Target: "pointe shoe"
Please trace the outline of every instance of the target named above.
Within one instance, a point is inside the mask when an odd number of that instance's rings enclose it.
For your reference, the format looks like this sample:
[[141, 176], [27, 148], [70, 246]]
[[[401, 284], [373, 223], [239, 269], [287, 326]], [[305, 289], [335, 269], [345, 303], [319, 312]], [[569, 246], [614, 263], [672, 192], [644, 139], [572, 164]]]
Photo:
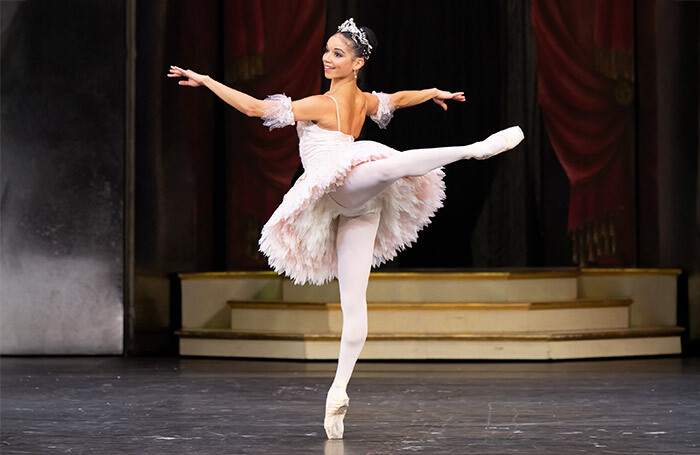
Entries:
[[324, 426], [328, 439], [342, 439], [344, 430], [344, 418], [349, 406], [349, 398], [346, 392], [342, 388], [331, 387], [327, 395], [325, 416], [324, 421]]
[[[493, 134], [483, 141], [467, 146], [467, 153], [464, 158], [473, 158], [479, 160], [487, 159], [513, 148], [519, 144], [524, 139], [524, 135], [519, 126], [514, 126]], [[502, 138], [505, 142], [505, 146], [497, 150], [494, 150], [494, 146], [489, 144], [489, 140], [496, 137]]]
[[519, 126], [514, 126], [498, 132], [493, 135], [499, 136], [504, 138], [506, 142], [506, 145], [503, 151], [506, 151], [511, 149], [518, 145], [524, 138], [524, 134]]

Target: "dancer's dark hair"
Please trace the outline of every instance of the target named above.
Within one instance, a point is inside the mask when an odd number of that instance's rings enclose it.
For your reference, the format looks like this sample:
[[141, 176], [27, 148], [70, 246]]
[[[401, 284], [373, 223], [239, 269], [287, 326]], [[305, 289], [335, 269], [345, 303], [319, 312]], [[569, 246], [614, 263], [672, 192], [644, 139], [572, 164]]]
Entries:
[[[353, 38], [353, 34], [349, 32], [338, 32], [349, 42], [350, 49], [353, 53], [355, 57], [361, 57], [368, 54], [367, 49], [361, 44], [356, 42]], [[369, 28], [364, 26], [359, 27], [359, 29], [364, 32], [365, 36], [371, 47], [371, 51], [373, 54], [376, 50], [378, 43], [375, 33]], [[365, 59], [368, 60], [369, 56]]]

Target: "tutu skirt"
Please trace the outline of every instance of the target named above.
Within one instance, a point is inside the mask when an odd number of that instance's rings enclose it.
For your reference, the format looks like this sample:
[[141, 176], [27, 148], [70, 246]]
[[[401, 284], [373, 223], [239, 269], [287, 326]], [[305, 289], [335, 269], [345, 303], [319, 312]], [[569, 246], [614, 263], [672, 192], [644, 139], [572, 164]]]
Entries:
[[[340, 187], [354, 167], [370, 161], [385, 159], [401, 152], [371, 140], [354, 142], [353, 137], [338, 131], [325, 130], [308, 121], [299, 121], [296, 126], [300, 141], [299, 150], [305, 172], [295, 183], [263, 228], [259, 242], [260, 250], [266, 256], [271, 267], [278, 273], [287, 275], [297, 284], [311, 283], [321, 285], [337, 276], [337, 259], [336, 240], [339, 215], [358, 216], [364, 213], [380, 212], [380, 219], [373, 250], [373, 266], [377, 266], [393, 258], [417, 239], [419, 231], [430, 223], [430, 219], [441, 206], [445, 197], [444, 174], [440, 168], [419, 177], [407, 177], [397, 180], [380, 194], [360, 208], [349, 210], [336, 203], [329, 194]], [[268, 97], [270, 111], [263, 117], [266, 125], [272, 128], [294, 124], [290, 99], [282, 94]], [[372, 119], [384, 128], [389, 121], [393, 111], [387, 95], [373, 92], [380, 100], [378, 112]]]
[[360, 141], [348, 145], [333, 161], [332, 165], [304, 173], [284, 197], [282, 202], [265, 225], [260, 240], [260, 249], [267, 257], [274, 270], [287, 275], [297, 284], [309, 283], [322, 284], [334, 278], [337, 273], [337, 256], [336, 249], [337, 219], [339, 215], [352, 216], [379, 211], [381, 215], [374, 246], [373, 267], [391, 259], [417, 239], [419, 231], [429, 223], [430, 219], [441, 206], [445, 196], [444, 173], [439, 169], [420, 177], [405, 177], [395, 182], [379, 195], [359, 209], [348, 210], [338, 204], [329, 196], [344, 180], [353, 167], [366, 162], [385, 158], [399, 152], [379, 143], [368, 141]]

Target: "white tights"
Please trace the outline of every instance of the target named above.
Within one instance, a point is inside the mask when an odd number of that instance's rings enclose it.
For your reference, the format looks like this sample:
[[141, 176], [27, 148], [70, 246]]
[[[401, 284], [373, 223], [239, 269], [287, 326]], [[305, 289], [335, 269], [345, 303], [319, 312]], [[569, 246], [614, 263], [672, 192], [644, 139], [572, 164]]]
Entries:
[[[373, 255], [374, 243], [380, 217], [380, 213], [367, 213], [354, 217], [340, 216], [336, 242], [337, 250], [338, 276], [343, 317], [343, 325], [337, 370], [332, 387], [346, 389], [356, 362], [364, 345], [367, 334], [367, 310], [366, 293]], [[466, 146], [409, 150], [385, 159], [364, 163], [356, 167], [350, 172], [343, 185], [331, 194], [334, 200], [344, 207], [350, 209], [360, 207], [379, 194], [398, 179], [411, 176], [421, 176], [437, 168], [465, 158], [487, 158], [503, 151], [509, 141], [497, 133], [484, 141]]]
[[332, 387], [339, 387], [345, 390], [357, 359], [364, 345], [367, 334], [367, 310], [366, 293], [373, 256], [375, 238], [380, 218], [380, 212], [362, 214], [356, 217], [339, 216], [336, 244], [337, 248], [338, 278], [343, 318], [343, 322], [338, 364], [334, 381]]
[[343, 185], [330, 195], [337, 203], [346, 208], [351, 209], [357, 208], [378, 195], [399, 178], [422, 176], [433, 170], [459, 160], [467, 158], [485, 159], [503, 151], [506, 146], [507, 142], [503, 135], [496, 133], [485, 140], [471, 145], [408, 150], [388, 158], [364, 163], [354, 168], [347, 177]]

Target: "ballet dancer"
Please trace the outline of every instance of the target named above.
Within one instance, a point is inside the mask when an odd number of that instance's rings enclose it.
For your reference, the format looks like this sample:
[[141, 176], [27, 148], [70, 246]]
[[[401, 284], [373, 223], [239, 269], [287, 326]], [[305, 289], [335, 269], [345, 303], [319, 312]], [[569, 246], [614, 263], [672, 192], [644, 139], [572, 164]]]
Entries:
[[322, 60], [325, 77], [331, 81], [329, 92], [293, 101], [285, 95], [276, 95], [260, 100], [221, 84], [208, 76], [174, 66], [170, 67], [169, 77], [181, 78], [179, 85], [193, 87], [204, 86], [246, 116], [261, 117], [270, 129], [296, 124], [299, 140], [299, 152], [305, 172], [295, 183], [263, 228], [259, 243], [270, 264], [278, 273], [287, 275], [297, 284], [321, 284], [334, 278], [338, 279], [343, 318], [342, 331], [336, 374], [326, 397], [324, 425], [328, 439], [343, 438], [345, 416], [350, 402], [346, 388], [367, 336], [367, 313], [366, 292], [371, 268], [391, 259], [417, 239], [418, 233], [441, 206], [445, 196], [442, 167], [458, 160], [471, 158], [484, 159], [515, 147], [524, 137], [520, 127], [510, 127], [472, 145], [411, 150], [400, 152], [374, 141], [356, 141], [367, 115], [383, 129], [387, 126], [395, 109], [404, 108], [432, 100], [447, 111], [447, 100], [465, 102], [464, 92], [449, 92], [434, 88], [416, 91], [402, 91], [391, 94], [361, 92], [356, 83], [358, 73], [367, 62], [377, 45], [375, 34], [368, 27], [358, 27], [351, 18], [343, 23], [327, 41]]

